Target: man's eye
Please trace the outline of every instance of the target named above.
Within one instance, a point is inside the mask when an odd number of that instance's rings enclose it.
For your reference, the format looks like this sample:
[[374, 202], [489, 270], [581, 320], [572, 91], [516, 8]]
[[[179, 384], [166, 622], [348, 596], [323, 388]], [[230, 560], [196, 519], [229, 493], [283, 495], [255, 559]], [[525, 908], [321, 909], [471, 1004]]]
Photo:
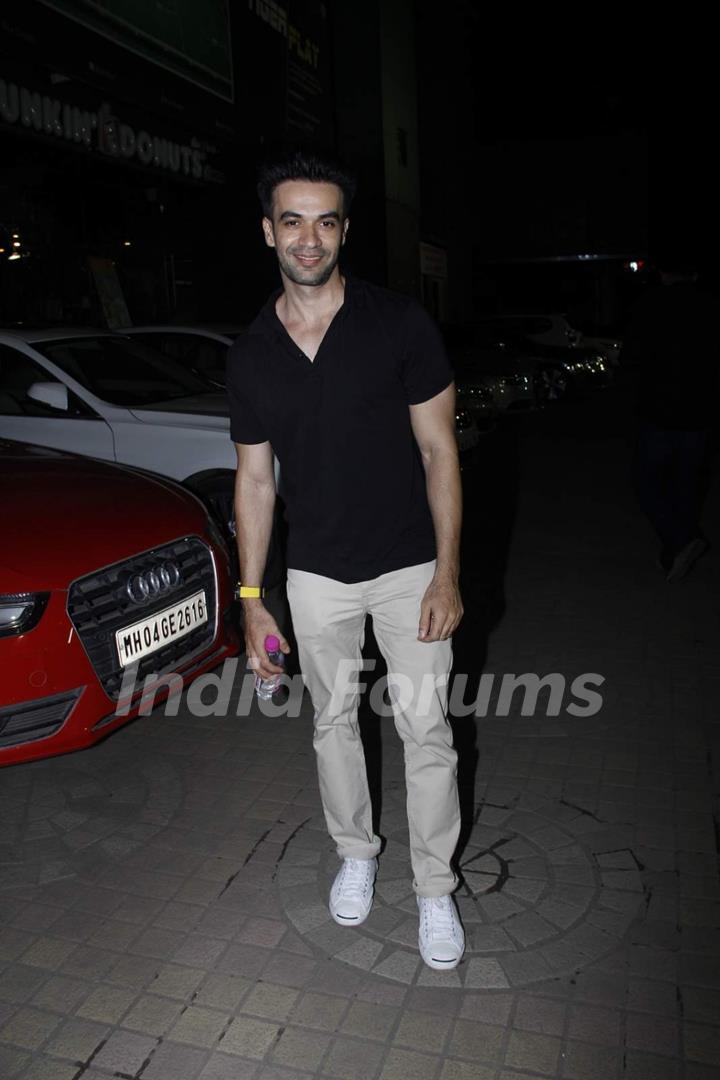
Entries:
[[293, 227], [297, 225], [299, 221], [292, 219], [286, 219], [285, 223], [287, 227]]
[[330, 220], [323, 221], [322, 224], [325, 227], [331, 228], [331, 229], [335, 228], [336, 224], [337, 223], [333, 220], [328, 219]]

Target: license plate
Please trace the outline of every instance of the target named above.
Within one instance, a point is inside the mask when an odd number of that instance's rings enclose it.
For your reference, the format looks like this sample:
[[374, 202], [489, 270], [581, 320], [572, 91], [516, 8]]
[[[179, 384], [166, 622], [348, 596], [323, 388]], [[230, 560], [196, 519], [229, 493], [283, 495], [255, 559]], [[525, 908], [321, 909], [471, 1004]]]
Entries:
[[152, 653], [166, 645], [187, 635], [198, 626], [208, 621], [208, 614], [205, 591], [201, 590], [176, 604], [116, 632], [116, 645], [120, 663], [123, 667]]

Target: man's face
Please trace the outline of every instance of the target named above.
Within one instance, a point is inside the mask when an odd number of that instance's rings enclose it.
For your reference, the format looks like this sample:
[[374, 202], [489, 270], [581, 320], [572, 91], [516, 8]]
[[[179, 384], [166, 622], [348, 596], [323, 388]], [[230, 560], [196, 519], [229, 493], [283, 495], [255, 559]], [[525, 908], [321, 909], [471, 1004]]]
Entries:
[[325, 284], [333, 273], [347, 232], [348, 220], [343, 218], [343, 198], [341, 188], [331, 183], [292, 180], [279, 184], [274, 191], [272, 220], [264, 216], [262, 223], [266, 244], [275, 248], [282, 273], [293, 282], [300, 285], [317, 286]]

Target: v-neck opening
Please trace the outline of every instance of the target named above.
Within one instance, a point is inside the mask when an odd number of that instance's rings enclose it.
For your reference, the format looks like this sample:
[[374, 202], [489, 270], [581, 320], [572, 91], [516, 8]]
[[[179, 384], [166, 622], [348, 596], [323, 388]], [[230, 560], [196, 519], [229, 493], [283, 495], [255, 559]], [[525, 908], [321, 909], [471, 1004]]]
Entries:
[[350, 293], [349, 278], [345, 274], [343, 301], [334, 314], [325, 331], [316, 351], [314, 358], [310, 358], [295, 341], [278, 315], [276, 308], [277, 302], [281, 295], [283, 290], [279, 290], [271, 299], [271, 315], [280, 331], [283, 338], [291, 347], [296, 357], [308, 365], [310, 370], [317, 370], [318, 361], [330, 336], [334, 332], [334, 328], [343, 320], [348, 310]]

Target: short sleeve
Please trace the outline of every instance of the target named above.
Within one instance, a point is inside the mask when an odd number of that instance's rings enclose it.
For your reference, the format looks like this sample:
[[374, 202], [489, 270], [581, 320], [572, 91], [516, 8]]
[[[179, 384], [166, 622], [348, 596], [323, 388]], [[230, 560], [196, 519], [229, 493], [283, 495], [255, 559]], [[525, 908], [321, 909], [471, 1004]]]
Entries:
[[402, 380], [407, 400], [409, 405], [420, 404], [434, 397], [450, 385], [453, 375], [439, 327], [418, 302], [409, 304], [405, 317], [406, 325], [402, 371]]
[[268, 441], [268, 436], [253, 406], [252, 399], [252, 381], [249, 375], [252, 367], [245, 354], [242, 340], [240, 340], [228, 351], [226, 370], [226, 379], [230, 408], [230, 429], [232, 441], [243, 444], [256, 444]]

